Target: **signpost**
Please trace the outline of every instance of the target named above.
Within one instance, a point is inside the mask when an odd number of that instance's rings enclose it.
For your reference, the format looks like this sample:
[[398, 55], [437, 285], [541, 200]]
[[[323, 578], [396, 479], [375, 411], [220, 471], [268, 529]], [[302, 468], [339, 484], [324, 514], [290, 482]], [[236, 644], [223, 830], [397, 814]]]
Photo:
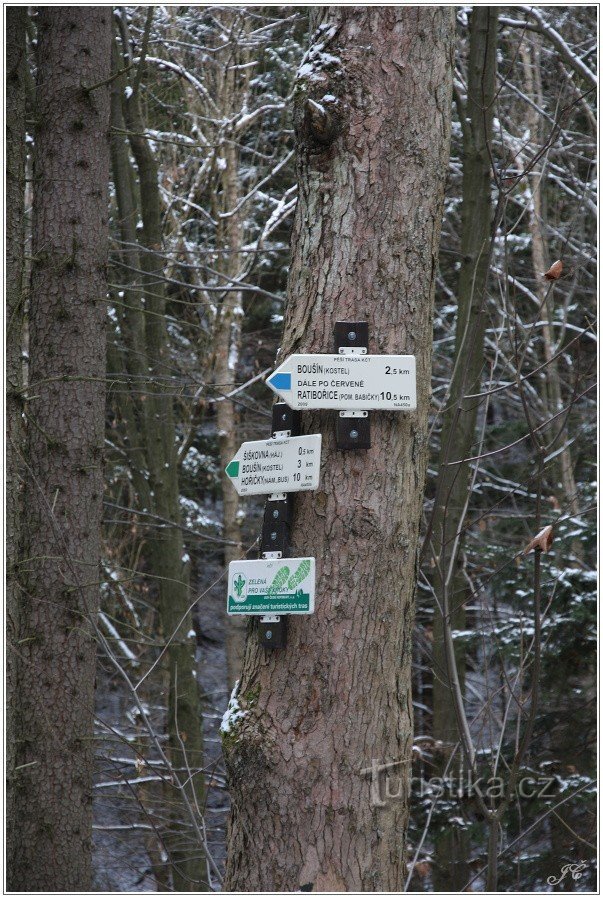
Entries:
[[344, 353], [339, 354], [295, 354], [286, 359], [266, 381], [270, 388], [294, 409], [330, 409], [350, 411], [357, 410], [416, 410], [416, 363], [414, 355], [376, 355]]
[[297, 558], [271, 558], [256, 560], [232, 561], [229, 566], [227, 611], [229, 615], [239, 614], [254, 615], [311, 614], [314, 610], [315, 588], [315, 558], [299, 557]]
[[410, 355], [368, 355], [369, 331], [368, 322], [336, 322], [334, 329], [334, 354], [295, 354], [286, 359], [267, 380], [267, 384], [283, 401], [272, 406], [272, 439], [243, 443], [235, 456], [225, 469], [239, 495], [269, 494], [264, 513], [260, 546], [261, 560], [232, 561], [229, 566], [227, 614], [259, 615], [259, 644], [270, 649], [286, 647], [287, 615], [313, 613], [315, 594], [315, 559], [310, 557], [282, 558], [290, 552], [289, 535], [292, 518], [292, 493], [318, 488], [322, 435], [299, 436], [300, 410], [323, 409], [337, 410], [336, 446], [344, 450], [367, 450], [371, 447], [369, 410], [410, 411], [416, 409], [416, 359]]
[[240, 496], [294, 492], [317, 489], [319, 482], [322, 434], [314, 434], [305, 436], [296, 436], [247, 442], [243, 443], [225, 470]]

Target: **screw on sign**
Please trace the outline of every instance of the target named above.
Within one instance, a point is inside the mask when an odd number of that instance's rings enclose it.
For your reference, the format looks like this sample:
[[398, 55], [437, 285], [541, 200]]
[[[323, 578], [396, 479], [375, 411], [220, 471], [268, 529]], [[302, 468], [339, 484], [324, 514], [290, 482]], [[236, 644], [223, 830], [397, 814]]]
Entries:
[[315, 559], [310, 557], [276, 558], [232, 561], [229, 566], [227, 613], [231, 615], [243, 614], [264, 616], [269, 615], [310, 614], [314, 612], [315, 589]]
[[267, 380], [269, 387], [295, 409], [376, 410], [391, 410], [408, 411], [416, 409], [416, 361], [414, 356], [375, 355], [342, 353], [338, 354], [295, 354], [286, 359]]
[[317, 489], [319, 481], [322, 438], [321, 434], [282, 437], [243, 443], [225, 470], [240, 496], [251, 495], [295, 492]]

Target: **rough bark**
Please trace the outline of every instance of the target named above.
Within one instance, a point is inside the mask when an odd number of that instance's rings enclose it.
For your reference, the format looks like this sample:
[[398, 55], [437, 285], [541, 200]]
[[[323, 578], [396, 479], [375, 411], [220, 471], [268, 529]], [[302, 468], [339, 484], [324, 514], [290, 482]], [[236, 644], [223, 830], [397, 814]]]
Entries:
[[38, 49], [35, 178], [32, 230], [33, 258], [29, 317], [30, 339], [30, 394], [27, 406], [27, 458], [22, 557], [23, 589], [19, 671], [20, 735], [16, 818], [18, 847], [12, 888], [25, 891], [85, 891], [90, 889], [93, 749], [93, 705], [96, 647], [92, 626], [99, 604], [100, 527], [102, 509], [104, 416], [109, 86], [91, 88], [109, 76], [111, 9], [90, 7], [41, 7], [38, 12]]
[[18, 684], [19, 592], [17, 559], [20, 531], [23, 436], [22, 417], [22, 357], [24, 240], [26, 89], [26, 31], [27, 11], [25, 7], [8, 7], [6, 14], [6, 246], [6, 430], [6, 561], [7, 565], [6, 596], [7, 647], [6, 662], [6, 761], [7, 783], [6, 800], [8, 881], [12, 881], [12, 867], [16, 853], [14, 841], [15, 827], [15, 794], [16, 728], [18, 712]]
[[[298, 495], [291, 539], [296, 551], [317, 558], [317, 609], [311, 617], [290, 618], [288, 648], [266, 654], [253, 633], [248, 640], [238, 700], [245, 713], [223, 739], [233, 806], [225, 887], [234, 890], [401, 890], [403, 882], [412, 728], [410, 671], [418, 540], [427, 453], [426, 426], [430, 392], [432, 304], [448, 153], [454, 23], [452, 9], [440, 7], [317, 7], [312, 10], [310, 63], [299, 71], [295, 102], [300, 196], [296, 216], [282, 358], [292, 352], [331, 351], [335, 320], [369, 320], [372, 352], [416, 354], [418, 409], [412, 413], [373, 413], [371, 451], [345, 454], [334, 447], [335, 413], [306, 414], [303, 431], [324, 433], [320, 491]], [[401, 795], [380, 806], [371, 803], [371, 761], [392, 762]], [[319, 103], [326, 94], [338, 98], [318, 123], [308, 115], [308, 97]]]

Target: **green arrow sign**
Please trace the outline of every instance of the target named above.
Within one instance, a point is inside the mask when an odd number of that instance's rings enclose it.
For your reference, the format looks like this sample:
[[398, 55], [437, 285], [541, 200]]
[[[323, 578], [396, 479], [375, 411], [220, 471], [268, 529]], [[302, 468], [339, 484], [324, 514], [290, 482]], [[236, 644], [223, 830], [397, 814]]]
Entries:
[[239, 476], [239, 461], [232, 460], [227, 466], [225, 470], [228, 476], [232, 478], [235, 478]]
[[322, 438], [320, 434], [274, 438], [243, 443], [234, 457], [225, 468], [225, 472], [232, 481], [234, 487], [240, 496], [302, 491], [317, 489], [319, 480], [321, 445]]

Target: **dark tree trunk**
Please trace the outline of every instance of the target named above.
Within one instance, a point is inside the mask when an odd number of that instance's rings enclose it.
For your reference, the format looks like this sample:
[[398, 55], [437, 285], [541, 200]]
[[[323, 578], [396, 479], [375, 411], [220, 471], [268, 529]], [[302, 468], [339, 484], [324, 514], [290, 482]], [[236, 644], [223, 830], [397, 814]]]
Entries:
[[[474, 7], [472, 11], [468, 73], [468, 95], [465, 109], [458, 110], [463, 122], [463, 163], [461, 259], [458, 293], [458, 312], [453, 373], [449, 394], [443, 414], [440, 458], [436, 496], [430, 531], [428, 556], [435, 565], [435, 591], [441, 608], [447, 607], [445, 615], [450, 626], [461, 629], [465, 621], [464, 603], [466, 588], [462, 567], [463, 526], [469, 494], [471, 470], [469, 463], [450, 465], [469, 457], [475, 436], [479, 399], [466, 398], [467, 394], [479, 392], [484, 361], [483, 354], [486, 313], [486, 290], [490, 259], [492, 213], [490, 156], [488, 146], [491, 141], [496, 65], [497, 9], [492, 7]], [[434, 737], [446, 743], [456, 742], [458, 735], [457, 723], [448, 685], [443, 644], [443, 617], [436, 607], [434, 619]], [[462, 674], [462, 658], [458, 656]]]
[[[147, 547], [150, 572], [158, 584], [158, 610], [169, 675], [167, 727], [171, 762], [178, 777], [166, 785], [167, 807], [164, 839], [169, 855], [174, 891], [201, 891], [209, 889], [206, 855], [200, 837], [205, 796], [202, 723], [199, 688], [196, 680], [194, 646], [189, 634], [192, 629], [192, 604], [180, 520], [177, 442], [172, 396], [165, 394], [161, 379], [169, 365], [169, 343], [165, 313], [166, 302], [162, 248], [161, 201], [157, 164], [151, 148], [144, 135], [145, 128], [138, 91], [123, 102], [129, 142], [138, 172], [142, 237], [140, 243], [135, 228], [137, 209], [132, 189], [135, 178], [127, 148], [120, 134], [124, 127], [120, 102], [125, 95], [121, 78], [115, 81], [112, 112], [115, 131], [112, 149], [112, 166], [121, 226], [124, 261], [142, 272], [142, 290], [131, 283], [123, 323], [127, 365], [131, 365], [131, 372], [149, 378], [149, 394], [144, 404], [128, 397], [131, 462], [136, 471], [134, 482], [140, 504], [170, 523], [149, 535]], [[128, 46], [127, 28], [122, 19], [122, 46]], [[146, 321], [141, 304], [141, 292], [145, 298]]]
[[6, 549], [7, 568], [6, 599], [7, 643], [6, 668], [6, 754], [7, 787], [6, 800], [8, 881], [12, 883], [15, 854], [15, 791], [16, 727], [18, 703], [18, 651], [20, 603], [17, 560], [21, 515], [23, 431], [22, 424], [22, 357], [25, 175], [26, 51], [26, 33], [27, 11], [26, 7], [8, 7], [6, 13], [6, 277], [6, 374], [7, 386], [6, 409]]
[[15, 873], [12, 888], [24, 891], [86, 891], [91, 887], [91, 851], [93, 748], [93, 706], [96, 650], [94, 624], [99, 602], [100, 521], [102, 508], [105, 381], [105, 355], [109, 93], [109, 85], [96, 86], [110, 74], [111, 9], [107, 7], [39, 7], [35, 177], [33, 216], [33, 263], [30, 306], [30, 396], [27, 406], [27, 463], [22, 566], [24, 587], [20, 647], [20, 730]]
[[[290, 619], [288, 648], [266, 654], [253, 632], [248, 641], [238, 699], [243, 713], [223, 739], [233, 805], [225, 888], [236, 890], [401, 890], [403, 886], [412, 731], [410, 666], [418, 542], [427, 454], [427, 416], [430, 392], [433, 299], [449, 141], [454, 19], [451, 7], [314, 7], [311, 17], [313, 44], [296, 86], [299, 194], [282, 353], [331, 351], [335, 320], [367, 320], [371, 327], [371, 352], [417, 355], [417, 412], [372, 414], [372, 450], [347, 454], [334, 448], [334, 413], [307, 413], [303, 431], [324, 433], [320, 491], [298, 496], [291, 540], [297, 552], [317, 557], [317, 607], [313, 616]], [[388, 762], [399, 796], [381, 803], [371, 800], [370, 767]]]
[[[492, 181], [490, 155], [496, 79], [497, 8], [474, 6], [471, 12], [466, 106], [458, 108], [463, 130], [463, 160], [461, 262], [458, 290], [458, 311], [453, 373], [442, 421], [442, 432], [437, 487], [428, 546], [429, 557], [435, 568], [434, 586], [438, 605], [434, 608], [433, 672], [433, 737], [439, 744], [440, 775], [446, 770], [450, 754], [460, 737], [450, 689], [444, 644], [444, 626], [459, 630], [465, 629], [465, 602], [468, 590], [463, 569], [463, 529], [470, 492], [470, 464], [450, 465], [469, 456], [475, 437], [480, 399], [468, 399], [465, 395], [479, 392], [483, 365], [484, 334], [486, 322], [486, 291], [490, 260], [492, 209]], [[460, 891], [470, 877], [468, 830], [446, 826], [435, 838], [434, 888], [439, 891]], [[454, 646], [461, 691], [464, 687], [465, 656], [462, 647]], [[448, 774], [454, 777], [464, 765], [459, 751], [454, 769], [448, 768]]]

